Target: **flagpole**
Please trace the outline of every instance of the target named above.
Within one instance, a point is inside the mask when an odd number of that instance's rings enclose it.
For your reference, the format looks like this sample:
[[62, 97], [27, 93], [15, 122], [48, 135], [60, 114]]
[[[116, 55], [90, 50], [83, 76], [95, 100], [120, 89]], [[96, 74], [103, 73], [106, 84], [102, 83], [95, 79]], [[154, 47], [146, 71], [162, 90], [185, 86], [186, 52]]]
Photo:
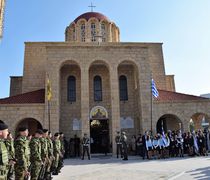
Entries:
[[49, 128], [48, 126], [49, 131], [51, 131], [50, 128], [51, 130], [50, 117], [50, 101], [48, 99], [48, 124]]
[[151, 136], [153, 131], [152, 125], [153, 113], [153, 99], [152, 86], [152, 82], [150, 82], [151, 86]]

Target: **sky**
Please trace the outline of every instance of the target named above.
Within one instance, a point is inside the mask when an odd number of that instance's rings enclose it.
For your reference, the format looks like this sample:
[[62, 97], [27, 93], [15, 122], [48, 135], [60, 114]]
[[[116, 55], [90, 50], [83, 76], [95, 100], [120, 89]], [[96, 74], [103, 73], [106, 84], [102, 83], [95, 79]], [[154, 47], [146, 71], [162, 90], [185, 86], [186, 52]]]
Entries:
[[7, 0], [4, 23], [4, 31], [3, 38], [0, 43], [0, 99], [9, 96], [10, 82], [10, 76], [23, 76], [24, 48], [24, 42], [55, 41], [64, 41], [64, 35], [65, 29], [75, 18], [84, 13], [90, 11], [89, 5], [92, 3], [97, 7], [93, 11], [99, 12], [105, 15], [114, 22], [115, 22], [120, 29], [121, 42], [163, 42], [163, 49], [166, 74], [175, 74], [176, 91], [182, 93], [198, 95], [208, 93], [210, 93], [210, 1], [208, 0], [150, 0], [91, 0], [93, 1], [82, 0]]

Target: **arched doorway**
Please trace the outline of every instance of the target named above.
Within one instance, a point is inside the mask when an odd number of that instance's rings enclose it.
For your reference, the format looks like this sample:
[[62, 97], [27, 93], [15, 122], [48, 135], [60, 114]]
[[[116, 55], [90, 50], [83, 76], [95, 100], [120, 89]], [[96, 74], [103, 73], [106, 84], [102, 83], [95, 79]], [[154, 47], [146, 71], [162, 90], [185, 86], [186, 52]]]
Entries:
[[100, 106], [96, 106], [94, 107], [93, 107], [90, 113], [90, 128], [91, 146], [91, 153], [108, 153], [109, 151], [109, 129], [108, 113], [106, 109], [104, 107]]
[[161, 116], [157, 122], [156, 127], [157, 134], [158, 133], [162, 133], [162, 128], [164, 131], [165, 132], [169, 131], [167, 130], [175, 131], [181, 129], [183, 129], [181, 120], [175, 115], [171, 114], [166, 114], [162, 116]]
[[35, 119], [31, 118], [26, 118], [24, 119], [18, 123], [17, 127], [16, 128], [16, 135], [18, 131], [18, 130], [20, 127], [24, 127], [28, 128], [29, 134], [33, 135], [37, 129], [42, 129], [42, 126], [40, 122]]
[[202, 124], [203, 123], [210, 123], [210, 119], [209, 119], [208, 115], [207, 115], [204, 113], [196, 113], [194, 114], [193, 114], [191, 118], [192, 120], [189, 120], [189, 124], [190, 122], [191, 121], [192, 121], [193, 125], [193, 130], [198, 131], [196, 130], [203, 129]]

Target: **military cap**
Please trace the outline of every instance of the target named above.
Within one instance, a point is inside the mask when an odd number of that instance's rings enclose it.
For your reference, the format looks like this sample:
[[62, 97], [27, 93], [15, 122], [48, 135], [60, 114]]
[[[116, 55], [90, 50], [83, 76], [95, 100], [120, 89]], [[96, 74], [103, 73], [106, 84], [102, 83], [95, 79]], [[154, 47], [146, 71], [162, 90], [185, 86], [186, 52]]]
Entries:
[[54, 135], [55, 137], [59, 136], [59, 133], [55, 133]]
[[27, 130], [29, 128], [24, 127], [20, 127], [18, 130], [18, 132], [22, 132]]
[[9, 128], [8, 127], [6, 124], [2, 123], [0, 123], [0, 130], [4, 130]]
[[43, 129], [43, 131], [42, 129], [43, 133], [47, 133], [48, 131], [48, 129]]
[[119, 132], [121, 131], [117, 131], [117, 134], [121, 133]]
[[123, 132], [121, 133], [124, 135], [127, 133]]
[[39, 128], [36, 132], [36, 133], [41, 134], [43, 134], [43, 131], [40, 129]]

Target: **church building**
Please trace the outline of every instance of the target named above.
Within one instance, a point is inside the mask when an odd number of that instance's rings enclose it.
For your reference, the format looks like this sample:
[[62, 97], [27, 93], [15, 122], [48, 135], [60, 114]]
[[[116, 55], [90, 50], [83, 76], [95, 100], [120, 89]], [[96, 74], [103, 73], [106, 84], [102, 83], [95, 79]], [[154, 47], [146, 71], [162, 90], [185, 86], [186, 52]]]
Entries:
[[[166, 75], [163, 56], [162, 43], [120, 42], [120, 29], [116, 24], [103, 14], [96, 12], [87, 12], [78, 17], [65, 28], [65, 42], [25, 42], [23, 76], [11, 76], [10, 96], [0, 100], [0, 120], [8, 124], [11, 132], [15, 132], [17, 128], [24, 125], [28, 127], [31, 134], [33, 134], [37, 128], [48, 128], [54, 133], [58, 131], [63, 132], [68, 139], [76, 134], [81, 138], [85, 132], [92, 138], [93, 142], [91, 149], [92, 153], [101, 153], [102, 149], [101, 145], [104, 139], [108, 140], [112, 146], [109, 152], [115, 152], [115, 136], [117, 131], [125, 131], [130, 141], [132, 135], [136, 135], [150, 129], [155, 133], [160, 131], [163, 125], [164, 130], [177, 130], [181, 128], [184, 132], [189, 130], [189, 123], [193, 121], [195, 129], [201, 129], [204, 122], [208, 125], [210, 114], [210, 99], [176, 92], [175, 88], [174, 75]], [[153, 78], [159, 93], [157, 98], [152, 97], [151, 84]], [[48, 98], [47, 93], [51, 93], [52, 97]]]

